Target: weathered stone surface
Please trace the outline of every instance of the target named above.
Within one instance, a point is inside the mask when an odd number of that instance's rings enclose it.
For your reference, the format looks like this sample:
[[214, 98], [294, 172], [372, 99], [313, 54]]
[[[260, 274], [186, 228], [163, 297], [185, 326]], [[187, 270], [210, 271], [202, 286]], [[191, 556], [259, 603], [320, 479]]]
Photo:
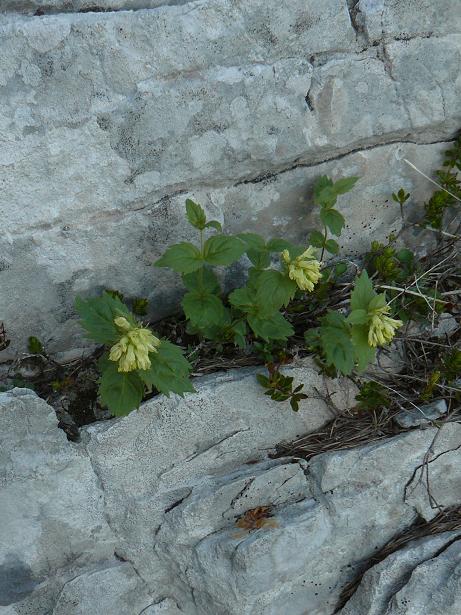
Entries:
[[393, 419], [403, 428], [408, 428], [426, 425], [438, 419], [448, 412], [446, 400], [442, 399], [441, 400], [399, 412]]
[[[143, 405], [139, 411], [120, 421], [90, 426], [87, 431], [90, 436], [88, 447], [94, 465], [105, 489], [106, 507], [112, 526], [123, 539], [117, 550], [131, 561], [137, 560], [136, 567], [145, 576], [162, 575], [163, 566], [153, 554], [155, 535], [162, 521], [165, 509], [175, 505], [190, 493], [191, 486], [202, 477], [235, 470], [245, 462], [262, 460], [282, 440], [289, 440], [320, 427], [332, 416], [325, 403], [317, 398], [328, 391], [339, 408], [351, 407], [356, 392], [345, 381], [340, 382], [323, 379], [308, 361], [306, 367], [290, 368], [289, 372], [297, 382], [303, 382], [313, 397], [302, 401], [299, 413], [293, 413], [288, 406], [276, 403], [261, 394], [261, 388], [254, 376], [254, 370], [217, 374], [198, 382], [198, 394], [182, 399], [157, 398]], [[120, 509], [120, 496], [123, 492], [125, 506]], [[133, 480], [133, 476], [143, 476], [143, 481]], [[153, 528], [149, 533], [145, 531], [146, 526]]]
[[427, 450], [425, 456], [415, 468], [414, 474], [405, 489], [405, 498], [407, 503], [415, 508], [420, 516], [428, 520], [436, 516], [441, 509], [457, 505], [458, 498], [457, 494], [461, 494], [461, 478], [455, 468], [459, 462], [461, 454], [461, 427], [459, 423], [453, 428], [447, 424], [439, 430], [433, 433], [433, 437]]
[[[421, 7], [409, 41], [402, 41], [389, 24], [385, 48], [374, 46], [374, 15], [383, 12], [384, 23], [395, 24], [416, 12], [389, 2], [360, 3], [360, 15], [367, 17], [370, 40], [364, 44], [351, 3], [344, 0], [293, 0], [288, 8], [277, 0], [259, 0], [241, 4], [224, 0], [170, 3], [106, 0], [95, 5], [83, 0], [21, 0], [18, 4], [5, 0], [0, 5], [5, 11], [42, 8], [59, 14], [36, 17], [5, 13], [0, 24], [0, 142], [0, 213], [9, 226], [0, 241], [0, 315], [12, 336], [11, 352], [15, 353], [30, 333], [46, 339], [52, 352], [80, 345], [73, 309], [74, 295], [115, 287], [130, 295], [148, 295], [153, 301], [153, 314], [162, 315], [177, 297], [177, 286], [166, 273], [153, 271], [149, 265], [169, 243], [191, 236], [181, 213], [185, 195], [199, 195], [214, 214], [228, 221], [227, 230], [258, 225], [261, 232], [305, 239], [313, 216], [311, 203], [303, 210], [299, 200], [309, 194], [315, 177], [326, 171], [344, 174], [356, 167], [371, 174], [346, 203], [350, 232], [343, 238], [348, 253], [363, 247], [362, 221], [367, 218], [380, 238], [400, 223], [398, 210], [385, 207], [390, 192], [403, 184], [425, 197], [432, 188], [397, 160], [389, 162], [394, 148], [430, 172], [438, 164], [441, 145], [415, 147], [412, 143], [445, 142], [459, 126], [459, 27], [453, 12], [448, 28], [439, 27], [443, 10], [437, 11], [437, 35], [426, 39], [426, 24], [435, 15], [433, 5]], [[259, 179], [270, 176], [287, 187], [264, 202], [269, 186]], [[396, 142], [390, 149], [366, 149]], [[147, 9], [93, 12], [97, 9]], [[294, 176], [296, 189], [288, 187]]]
[[[0, 606], [25, 600], [33, 593], [43, 596], [35, 601], [43, 605], [43, 612], [48, 612], [49, 605], [62, 583], [79, 569], [106, 559], [112, 559], [116, 542], [105, 518], [103, 495], [89, 458], [81, 448], [71, 445], [66, 439], [64, 432], [58, 429], [55, 413], [47, 404], [28, 389], [17, 389], [0, 395], [1, 448], [0, 455]], [[52, 575], [57, 577], [55, 584], [49, 582]]]
[[[319, 398], [328, 391], [339, 408], [352, 405], [344, 382], [321, 379], [308, 363], [288, 370], [311, 393], [297, 414], [261, 394], [252, 371], [211, 376], [198, 382], [198, 394], [181, 399], [154, 398], [128, 417], [86, 427], [80, 444], [67, 443], [50, 408], [30, 391], [17, 390], [0, 396], [0, 431], [6, 438], [1, 450], [3, 472], [0, 501], [1, 615], [138, 615], [155, 613], [197, 615], [302, 615], [307, 611], [323, 615], [332, 615], [342, 589], [364, 567], [368, 558], [422, 515], [429, 519], [446, 506], [461, 505], [461, 425], [449, 422], [440, 429], [418, 430], [354, 449], [321, 454], [308, 461], [267, 458], [277, 443], [321, 426], [330, 415]], [[388, 567], [389, 572], [368, 573], [362, 583], [378, 584], [375, 604], [404, 604], [410, 593], [425, 595], [424, 583], [431, 589], [436, 604], [449, 604], [453, 594], [457, 601], [454, 571], [446, 591], [426, 583], [426, 574], [438, 579], [452, 571], [458, 554], [450, 551], [436, 571], [416, 575], [448, 541], [439, 536]], [[269, 506], [271, 516], [262, 528], [253, 530], [236, 527], [236, 520], [256, 508]], [[421, 615], [416, 611], [395, 609], [391, 615]], [[366, 592], [359, 590], [356, 604], [366, 603]], [[414, 570], [409, 581], [405, 571]]]
[[357, 23], [365, 32], [370, 42], [386, 41], [390, 38], [396, 38], [407, 40], [413, 37], [431, 37], [459, 31], [459, 25], [461, 21], [461, 5], [451, 0], [438, 0], [437, 4], [429, 0], [406, 0], [402, 2], [398, 0], [349, 0], [354, 7], [353, 11]]
[[338, 615], [455, 615], [461, 611], [461, 594], [459, 582], [461, 554], [460, 531], [453, 531], [413, 541], [403, 548], [397, 551], [366, 572], [358, 589]]
[[131, 614], [135, 615], [148, 612], [152, 602], [144, 583], [139, 577], [131, 564], [115, 560], [109, 566], [88, 571], [72, 579], [65, 584], [59, 595], [56, 605], [53, 610], [53, 615], [98, 615]]

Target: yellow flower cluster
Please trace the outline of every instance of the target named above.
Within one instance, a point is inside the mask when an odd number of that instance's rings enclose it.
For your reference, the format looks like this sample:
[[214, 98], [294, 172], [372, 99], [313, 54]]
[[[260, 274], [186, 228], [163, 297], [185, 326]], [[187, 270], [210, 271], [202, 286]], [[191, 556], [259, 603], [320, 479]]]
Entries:
[[148, 329], [130, 324], [126, 318], [122, 317], [118, 317], [113, 320], [119, 329], [124, 333], [120, 340], [110, 349], [109, 360], [119, 363], [118, 372], [129, 372], [137, 369], [146, 370], [150, 368], [151, 364], [149, 357], [149, 352], [157, 352], [157, 349], [160, 344], [160, 340]]
[[393, 338], [397, 329], [403, 325], [403, 321], [390, 318], [387, 314], [390, 312], [390, 307], [386, 305], [381, 307], [376, 308], [369, 313], [371, 320], [368, 335], [368, 344], [372, 347], [382, 346], [388, 344]]
[[315, 257], [315, 248], [309, 246], [302, 254], [291, 260], [288, 250], [284, 250], [281, 255], [284, 263], [287, 266], [289, 278], [294, 281], [301, 290], [312, 292], [315, 286], [321, 277], [320, 268], [321, 264]]

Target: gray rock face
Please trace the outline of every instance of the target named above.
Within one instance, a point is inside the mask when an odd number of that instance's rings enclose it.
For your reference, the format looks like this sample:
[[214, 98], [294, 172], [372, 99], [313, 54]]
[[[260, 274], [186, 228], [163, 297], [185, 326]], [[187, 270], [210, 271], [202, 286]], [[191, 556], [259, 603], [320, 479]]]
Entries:
[[395, 417], [395, 420], [401, 427], [408, 428], [426, 425], [433, 421], [438, 419], [448, 412], [446, 401], [443, 399], [432, 403], [423, 405], [420, 407], [399, 412]]
[[[355, 578], [375, 551], [412, 524], [420, 514], [430, 520], [440, 509], [461, 504], [461, 426], [455, 423], [413, 432], [354, 449], [317, 455], [308, 463], [299, 459], [272, 459], [267, 456], [277, 443], [321, 426], [332, 415], [317, 397], [331, 392], [338, 408], [350, 407], [353, 394], [343, 383], [320, 378], [309, 364], [289, 369], [291, 374], [305, 383], [312, 398], [303, 401], [299, 414], [262, 396], [252, 372], [212, 376], [198, 384], [199, 394], [182, 399], [155, 398], [127, 417], [87, 427], [80, 444], [67, 443], [50, 408], [30, 391], [18, 390], [0, 395], [0, 433], [4, 436], [0, 506], [1, 615], [135, 615], [148, 614], [225, 615], [333, 614], [343, 587]], [[417, 610], [402, 610], [410, 596], [431, 592], [433, 604], [460, 604], [456, 580], [457, 551], [448, 549], [441, 560], [440, 549], [452, 539], [452, 534], [427, 539], [396, 561], [389, 559], [367, 573], [343, 615], [365, 615], [368, 602], [378, 615], [398, 598], [391, 615], [417, 615]], [[438, 580], [449, 574], [450, 585], [445, 590]], [[437, 555], [438, 564], [430, 571], [428, 562]]]
[[[228, 231], [255, 228], [267, 235], [281, 235], [303, 242], [318, 221], [310, 198], [314, 178], [326, 172], [336, 176], [357, 173], [364, 178], [352, 195], [341, 202], [350, 225], [343, 239], [346, 252], [361, 251], [370, 238], [381, 238], [400, 226], [400, 211], [389, 202], [389, 193], [403, 185], [417, 199], [424, 200], [432, 188], [401, 161], [406, 156], [429, 174], [440, 162], [440, 152], [459, 126], [460, 21], [458, 3], [406, 2], [386, 1], [292, 0], [288, 7], [277, 0], [181, 2], [122, 0], [2, 0], [0, 31], [0, 142], [0, 212], [9, 228], [0, 240], [0, 313], [12, 338], [11, 353], [19, 348], [32, 333], [47, 341], [50, 351], [65, 350], [82, 342], [72, 312], [75, 294], [94, 293], [105, 287], [119, 289], [127, 295], [149, 296], [155, 316], [164, 313], [178, 297], [177, 280], [166, 272], [153, 271], [150, 264], [171, 242], [191, 238], [182, 211], [187, 196], [200, 200], [213, 216], [225, 221]], [[39, 10], [46, 15], [34, 17], [13, 12]]]
[[461, 536], [459, 530], [413, 541], [366, 572], [358, 589], [339, 614], [341, 615], [456, 615], [461, 610], [461, 590], [459, 581], [461, 558]]

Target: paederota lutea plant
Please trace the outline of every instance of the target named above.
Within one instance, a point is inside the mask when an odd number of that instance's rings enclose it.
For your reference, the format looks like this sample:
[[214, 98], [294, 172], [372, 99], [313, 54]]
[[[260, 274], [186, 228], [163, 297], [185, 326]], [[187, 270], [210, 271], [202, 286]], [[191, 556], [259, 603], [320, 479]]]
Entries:
[[[271, 345], [285, 344], [296, 332], [285, 312], [293, 299], [306, 305], [320, 299], [347, 267], [341, 263], [331, 266], [323, 264], [325, 253], [339, 254], [339, 243], [329, 235], [339, 237], [345, 225], [345, 218], [335, 207], [339, 196], [351, 190], [358, 178], [342, 178], [334, 182], [324, 175], [317, 180], [314, 189], [314, 202], [318, 207], [323, 229], [312, 231], [305, 245], [297, 245], [283, 238], [266, 239], [257, 233], [224, 234], [221, 224], [215, 220], [208, 221], [204, 209], [189, 198], [186, 202], [187, 221], [197, 230], [197, 241], [174, 244], [155, 263], [155, 267], [168, 267], [181, 276], [185, 291], [181, 304], [187, 321], [187, 333], [220, 344], [233, 344], [243, 349], [250, 345], [260, 345], [270, 352]], [[101, 297], [77, 301], [76, 308], [90, 338], [107, 348], [101, 359], [100, 399], [116, 415], [126, 414], [138, 406], [146, 392], [156, 390], [167, 395], [172, 392], [182, 395], [193, 390], [189, 377], [191, 367], [179, 348], [166, 340], [159, 339], [148, 327], [140, 323], [118, 296], [106, 292]], [[317, 355], [319, 364], [327, 370], [347, 375], [355, 369], [361, 371], [373, 360], [377, 347], [388, 344], [403, 322], [392, 317], [385, 295], [376, 293], [368, 274], [364, 270], [356, 280], [350, 298], [350, 309], [348, 315], [342, 311], [327, 311], [320, 319], [319, 326], [305, 331], [306, 348]], [[292, 390], [292, 380], [274, 369], [269, 371], [269, 379], [260, 375], [259, 380], [267, 389], [266, 394], [279, 401], [290, 400], [293, 410], [297, 410], [299, 400], [306, 397], [301, 391], [302, 385]], [[242, 258], [246, 258], [247, 272], [245, 285], [232, 290], [228, 295], [224, 293], [217, 268], [231, 266]]]
[[151, 330], [140, 323], [120, 298], [109, 292], [105, 292], [99, 297], [86, 299], [76, 298], [76, 309], [81, 318], [81, 324], [90, 339], [105, 346], [105, 351], [99, 361], [99, 365], [102, 375], [100, 380], [99, 393], [102, 404], [108, 407], [114, 415], [125, 415], [138, 407], [146, 393], [154, 389], [167, 395], [174, 393], [181, 395], [194, 390], [189, 378], [191, 367], [179, 347], [164, 339], [159, 339]]

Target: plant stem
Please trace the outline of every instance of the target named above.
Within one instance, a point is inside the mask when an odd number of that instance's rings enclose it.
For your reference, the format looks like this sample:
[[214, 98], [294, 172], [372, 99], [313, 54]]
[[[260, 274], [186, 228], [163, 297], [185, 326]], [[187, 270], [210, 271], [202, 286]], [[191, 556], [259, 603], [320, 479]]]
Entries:
[[328, 230], [325, 224], [324, 227], [324, 236], [322, 250], [320, 260], [321, 262], [323, 259], [323, 258], [325, 250], [325, 246], [328, 234]]

